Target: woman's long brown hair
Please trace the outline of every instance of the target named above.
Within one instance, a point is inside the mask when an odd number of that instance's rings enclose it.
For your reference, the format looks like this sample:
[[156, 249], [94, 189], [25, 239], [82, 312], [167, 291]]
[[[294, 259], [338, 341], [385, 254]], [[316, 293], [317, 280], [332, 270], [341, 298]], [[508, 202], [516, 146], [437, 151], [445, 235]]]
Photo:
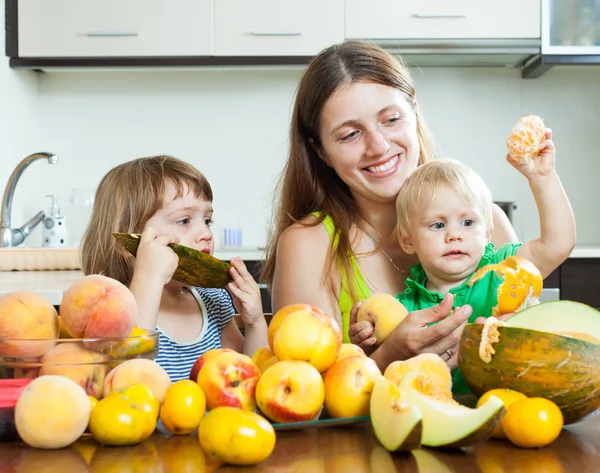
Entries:
[[203, 175], [192, 165], [171, 156], [163, 155], [136, 159], [117, 166], [108, 172], [101, 181], [97, 189], [92, 213], [89, 224], [83, 238], [81, 249], [83, 274], [101, 274], [118, 280], [129, 287], [133, 273], [134, 258], [121, 247], [112, 236], [112, 232], [141, 233], [147, 221], [163, 206], [166, 186], [170, 181], [175, 187], [177, 192], [176, 197], [181, 197], [186, 189], [197, 197], [212, 202], [213, 198], [211, 186]]
[[[358, 41], [349, 41], [328, 47], [312, 60], [302, 77], [298, 87], [291, 123], [289, 156], [277, 186], [275, 201], [275, 212], [266, 252], [266, 261], [260, 278], [271, 286], [275, 270], [277, 244], [282, 234], [289, 226], [304, 219], [315, 211], [320, 212], [320, 217], [310, 223], [302, 222], [308, 226], [319, 225], [328, 214], [333, 220], [338, 241], [337, 248], [330, 247], [327, 265], [333, 269], [337, 263], [348, 281], [352, 281], [351, 257], [353, 253], [350, 238], [350, 232], [353, 225], [362, 225], [367, 220], [356, 203], [350, 190], [333, 169], [327, 166], [314, 150], [322, 145], [319, 134], [322, 111], [330, 96], [342, 86], [362, 81], [382, 84], [402, 91], [411, 102], [415, 97], [415, 88], [411, 75], [403, 62], [377, 46]], [[435, 145], [417, 105], [416, 110], [418, 139], [420, 148], [419, 165], [435, 158]], [[332, 271], [328, 271], [323, 281], [335, 295], [335, 279]], [[356, 300], [355, 285], [350, 284], [351, 297]]]

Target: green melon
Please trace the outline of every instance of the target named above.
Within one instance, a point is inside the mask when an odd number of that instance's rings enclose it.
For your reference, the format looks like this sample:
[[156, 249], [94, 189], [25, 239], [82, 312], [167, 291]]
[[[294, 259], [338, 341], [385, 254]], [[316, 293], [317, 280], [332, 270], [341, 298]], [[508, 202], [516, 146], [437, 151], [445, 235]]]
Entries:
[[[191, 286], [209, 288], [224, 288], [232, 279], [228, 271], [232, 266], [228, 263], [202, 252], [183, 245], [175, 244], [168, 245], [179, 257], [178, 267], [173, 275], [173, 279]], [[137, 234], [117, 233], [112, 234], [120, 244], [130, 253], [135, 256], [138, 248], [141, 235]]]

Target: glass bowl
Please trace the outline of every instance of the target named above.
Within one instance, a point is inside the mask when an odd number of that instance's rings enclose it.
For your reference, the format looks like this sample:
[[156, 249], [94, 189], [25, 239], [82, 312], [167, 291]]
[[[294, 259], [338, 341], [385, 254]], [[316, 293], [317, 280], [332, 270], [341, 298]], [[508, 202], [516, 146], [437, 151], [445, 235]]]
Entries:
[[83, 339], [63, 338], [43, 340], [35, 339], [16, 339], [0, 338], [0, 379], [19, 379], [28, 378], [33, 379], [43, 375], [60, 375], [68, 377], [84, 388], [87, 394], [98, 399], [102, 398], [103, 385], [108, 373], [117, 366], [126, 361], [138, 358], [154, 359], [158, 353], [159, 336], [157, 331], [146, 331], [146, 333], [134, 336], [114, 338], [87, 338]]

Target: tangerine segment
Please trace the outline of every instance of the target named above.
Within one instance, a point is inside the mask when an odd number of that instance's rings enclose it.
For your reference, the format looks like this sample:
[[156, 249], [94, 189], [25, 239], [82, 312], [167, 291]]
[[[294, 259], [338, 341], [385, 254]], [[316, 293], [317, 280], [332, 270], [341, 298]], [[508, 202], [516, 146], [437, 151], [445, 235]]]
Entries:
[[534, 158], [538, 154], [545, 139], [546, 128], [542, 119], [539, 116], [531, 115], [522, 118], [518, 121], [509, 135], [506, 142], [510, 155], [514, 160], [523, 164]]
[[469, 285], [472, 285], [481, 279], [490, 271], [494, 271], [504, 277], [504, 282], [498, 287], [497, 294], [498, 301], [496, 306], [493, 310], [492, 315], [496, 317], [503, 314], [520, 311], [524, 306], [528, 296], [533, 295], [539, 298], [543, 284], [543, 279], [541, 273], [534, 264], [524, 258], [516, 256], [509, 256], [500, 263], [485, 266], [477, 271], [469, 281]]

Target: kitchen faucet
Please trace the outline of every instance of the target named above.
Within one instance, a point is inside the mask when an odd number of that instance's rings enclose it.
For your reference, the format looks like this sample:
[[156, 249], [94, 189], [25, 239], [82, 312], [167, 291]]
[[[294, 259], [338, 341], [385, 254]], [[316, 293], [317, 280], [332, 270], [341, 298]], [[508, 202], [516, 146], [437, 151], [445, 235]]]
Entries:
[[37, 225], [45, 219], [45, 214], [43, 210], [39, 212], [25, 224], [19, 228], [11, 228], [11, 215], [12, 201], [17, 182], [25, 169], [33, 162], [39, 159], [47, 159], [50, 164], [58, 164], [58, 157], [52, 153], [44, 152], [39, 152], [28, 156], [21, 161], [16, 167], [9, 178], [2, 200], [1, 215], [1, 225], [0, 230], [1, 240], [0, 247], [7, 248], [20, 245]]

